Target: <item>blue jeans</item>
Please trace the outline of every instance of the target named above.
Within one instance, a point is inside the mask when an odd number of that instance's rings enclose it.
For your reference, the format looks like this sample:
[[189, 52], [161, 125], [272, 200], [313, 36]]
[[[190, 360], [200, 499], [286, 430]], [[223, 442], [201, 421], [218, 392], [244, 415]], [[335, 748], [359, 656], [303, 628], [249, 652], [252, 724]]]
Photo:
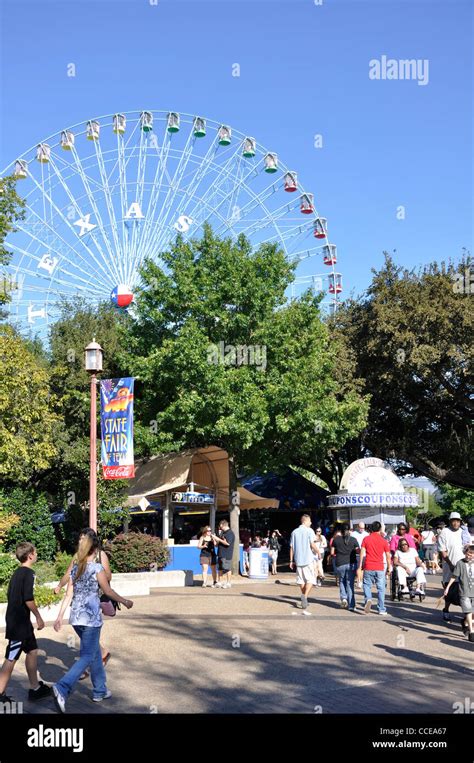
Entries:
[[371, 570], [364, 570], [363, 579], [363, 586], [365, 602], [372, 598], [371, 590], [373, 585], [375, 585], [377, 589], [378, 601], [378, 608], [379, 612], [384, 612], [386, 611], [384, 602], [386, 585], [385, 576], [385, 571]]
[[75, 685], [84, 671], [90, 666], [90, 670], [93, 687], [93, 697], [103, 697], [107, 693], [105, 669], [103, 665], [99, 641], [100, 639], [101, 627], [80, 626], [72, 626], [80, 639], [80, 654], [79, 658], [62, 678], [55, 685], [62, 696], [66, 699], [72, 691]]
[[335, 567], [335, 573], [339, 578], [340, 595], [341, 601], [347, 600], [349, 608], [355, 608], [355, 601], [354, 582], [356, 574], [356, 564], [346, 564]]

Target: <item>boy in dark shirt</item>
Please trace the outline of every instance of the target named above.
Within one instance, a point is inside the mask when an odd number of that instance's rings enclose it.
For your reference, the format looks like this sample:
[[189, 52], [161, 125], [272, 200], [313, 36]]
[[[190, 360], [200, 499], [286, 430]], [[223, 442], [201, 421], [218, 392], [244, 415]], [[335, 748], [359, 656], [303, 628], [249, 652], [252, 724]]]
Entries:
[[15, 701], [6, 695], [5, 692], [16, 662], [19, 658], [22, 651], [26, 654], [25, 664], [30, 684], [28, 699], [34, 701], [51, 695], [51, 688], [38, 680], [37, 667], [37, 660], [38, 648], [30, 617], [31, 611], [35, 615], [38, 630], [43, 629], [45, 625], [34, 600], [33, 586], [35, 577], [32, 568], [37, 559], [37, 553], [35, 548], [31, 543], [23, 542], [16, 547], [16, 556], [21, 565], [13, 574], [9, 584], [8, 593], [8, 603], [6, 615], [6, 631], [5, 636], [8, 640], [4, 663], [0, 671], [0, 703], [10, 703]]

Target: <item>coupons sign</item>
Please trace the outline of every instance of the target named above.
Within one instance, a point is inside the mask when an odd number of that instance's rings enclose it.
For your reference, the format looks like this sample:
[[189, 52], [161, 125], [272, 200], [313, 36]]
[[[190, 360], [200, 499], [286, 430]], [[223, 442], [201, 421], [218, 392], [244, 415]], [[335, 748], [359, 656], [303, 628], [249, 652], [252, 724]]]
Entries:
[[133, 378], [103, 380], [100, 382], [101, 400], [101, 435], [102, 439], [101, 454], [103, 469], [103, 475], [105, 479], [126, 479], [135, 477], [133, 438], [133, 414], [134, 382]]
[[418, 496], [413, 493], [389, 493], [385, 494], [377, 493], [361, 494], [333, 495], [328, 496], [328, 504], [330, 508], [335, 508], [347, 506], [370, 507], [370, 506], [391, 507], [418, 506]]

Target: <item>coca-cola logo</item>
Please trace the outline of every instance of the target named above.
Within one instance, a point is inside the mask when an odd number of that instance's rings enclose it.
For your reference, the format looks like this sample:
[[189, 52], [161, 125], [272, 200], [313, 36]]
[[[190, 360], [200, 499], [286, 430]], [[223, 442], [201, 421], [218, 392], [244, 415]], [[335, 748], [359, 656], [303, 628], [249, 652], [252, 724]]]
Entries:
[[106, 477], [110, 476], [119, 477], [125, 477], [123, 478], [129, 477], [133, 475], [133, 466], [121, 466], [117, 467], [104, 467], [104, 476]]

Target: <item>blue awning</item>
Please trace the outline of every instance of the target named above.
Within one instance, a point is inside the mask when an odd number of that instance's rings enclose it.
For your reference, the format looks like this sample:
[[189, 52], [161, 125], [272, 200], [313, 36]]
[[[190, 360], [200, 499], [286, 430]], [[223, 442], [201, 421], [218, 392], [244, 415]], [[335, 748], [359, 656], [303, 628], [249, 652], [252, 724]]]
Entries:
[[327, 508], [327, 498], [329, 492], [310, 481], [289, 467], [282, 475], [271, 472], [264, 475], [256, 474], [246, 477], [241, 480], [242, 485], [255, 494], [279, 500], [279, 510], [306, 510], [322, 508]]

